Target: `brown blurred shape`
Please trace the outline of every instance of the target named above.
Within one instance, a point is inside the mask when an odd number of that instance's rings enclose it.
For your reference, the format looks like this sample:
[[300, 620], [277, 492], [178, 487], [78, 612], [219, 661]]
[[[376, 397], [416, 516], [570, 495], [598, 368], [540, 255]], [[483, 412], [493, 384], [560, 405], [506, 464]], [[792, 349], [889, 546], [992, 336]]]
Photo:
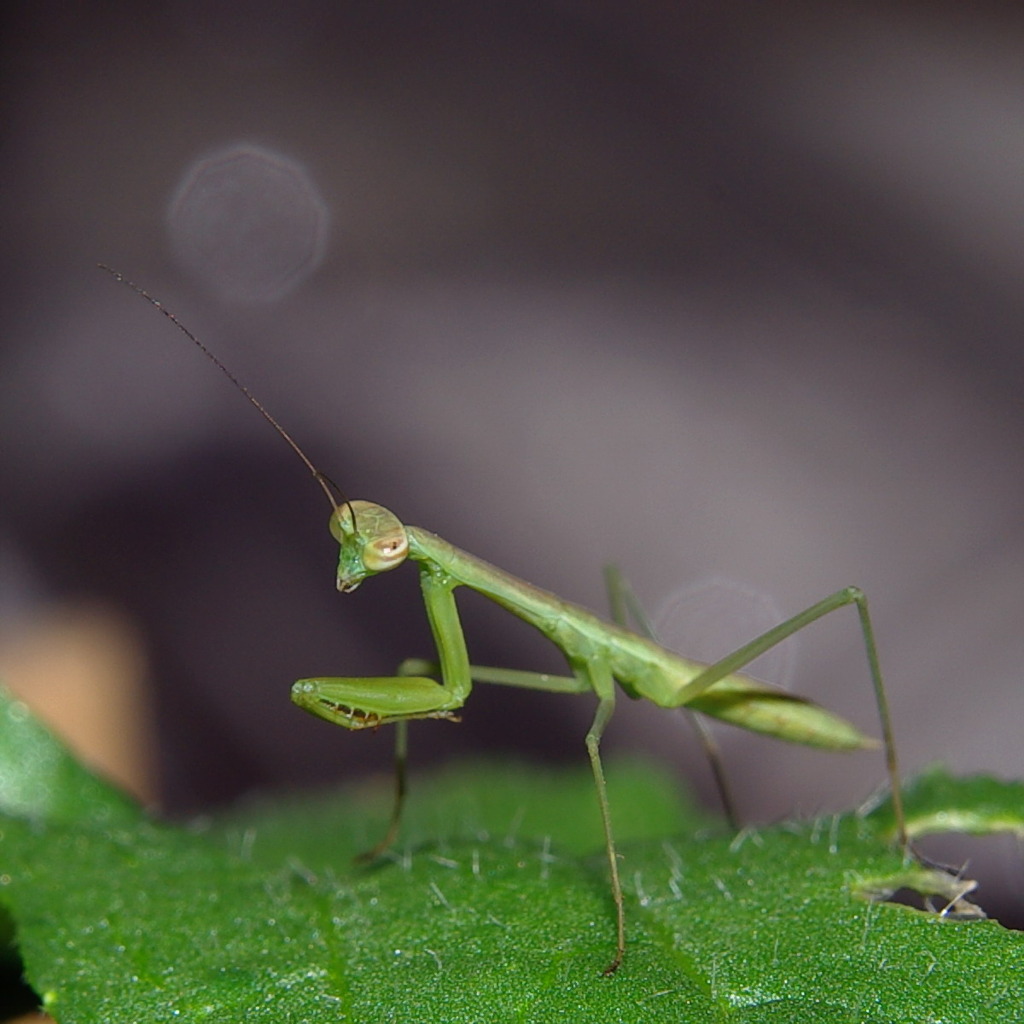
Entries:
[[123, 614], [99, 602], [56, 606], [0, 632], [0, 679], [16, 695], [27, 703], [68, 745], [84, 763], [142, 801], [147, 803], [155, 798], [155, 744], [146, 685], [146, 661], [140, 635], [131, 621]]

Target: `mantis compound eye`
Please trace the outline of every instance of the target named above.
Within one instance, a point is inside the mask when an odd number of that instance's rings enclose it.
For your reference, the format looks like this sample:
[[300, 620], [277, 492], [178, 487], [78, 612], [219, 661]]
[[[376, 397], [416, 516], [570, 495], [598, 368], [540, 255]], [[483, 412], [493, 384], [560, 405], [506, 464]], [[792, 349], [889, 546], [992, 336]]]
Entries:
[[404, 529], [399, 529], [385, 536], [377, 538], [367, 544], [363, 551], [363, 562], [367, 570], [374, 572], [382, 572], [394, 568], [406, 559], [409, 551], [409, 543]]

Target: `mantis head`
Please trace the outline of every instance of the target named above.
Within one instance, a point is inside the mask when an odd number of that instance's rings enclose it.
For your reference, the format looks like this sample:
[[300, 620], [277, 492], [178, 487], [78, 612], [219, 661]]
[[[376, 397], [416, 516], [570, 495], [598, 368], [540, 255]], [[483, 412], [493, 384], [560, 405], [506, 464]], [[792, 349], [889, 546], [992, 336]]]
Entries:
[[330, 531], [340, 546], [337, 580], [337, 589], [344, 593], [354, 591], [365, 578], [397, 567], [408, 557], [409, 541], [404, 525], [392, 512], [373, 502], [357, 500], [345, 502], [335, 508], [330, 520]]

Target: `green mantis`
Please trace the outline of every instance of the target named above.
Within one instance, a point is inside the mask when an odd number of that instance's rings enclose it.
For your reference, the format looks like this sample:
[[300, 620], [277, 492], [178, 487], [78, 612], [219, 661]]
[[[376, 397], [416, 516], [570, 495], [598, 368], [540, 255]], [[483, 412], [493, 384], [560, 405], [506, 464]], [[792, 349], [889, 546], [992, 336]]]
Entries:
[[[405, 661], [396, 676], [308, 678], [292, 685], [292, 700], [306, 711], [350, 730], [396, 725], [396, 794], [387, 836], [366, 856], [369, 860], [383, 853], [397, 837], [404, 795], [408, 721], [416, 719], [452, 719], [469, 698], [474, 681], [568, 694], [593, 694], [598, 704], [585, 740], [602, 818], [616, 924], [614, 953], [603, 974], [613, 974], [623, 959], [626, 944], [625, 909], [600, 749], [601, 739], [614, 710], [618, 688], [632, 699], [647, 699], [664, 708], [688, 708], [786, 741], [835, 750], [855, 750], [877, 745], [846, 721], [813, 703], [743, 675], [740, 670], [762, 653], [817, 620], [849, 604], [856, 608], [878, 710], [900, 842], [907, 849], [896, 755], [888, 707], [866, 597], [857, 587], [842, 588], [709, 666], [686, 659], [622, 625], [607, 622], [581, 606], [566, 601], [464, 551], [428, 531], [405, 523], [381, 505], [368, 501], [336, 499], [329, 483], [281, 426], [205, 345], [149, 294], [113, 270], [109, 271], [159, 309], [214, 362], [303, 461], [332, 503], [329, 527], [340, 548], [336, 579], [338, 591], [349, 594], [369, 578], [394, 570], [407, 561], [416, 562], [426, 612], [436, 646], [437, 664], [418, 660]], [[565, 656], [570, 672], [564, 676], [472, 666], [454, 595], [460, 585], [479, 592], [544, 634]]]

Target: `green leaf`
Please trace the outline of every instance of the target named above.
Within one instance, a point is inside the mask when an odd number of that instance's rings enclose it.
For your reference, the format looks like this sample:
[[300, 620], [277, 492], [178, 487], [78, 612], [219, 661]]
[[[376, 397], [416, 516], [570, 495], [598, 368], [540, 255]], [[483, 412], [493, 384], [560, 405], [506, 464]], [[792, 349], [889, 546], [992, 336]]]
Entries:
[[[350, 855], [378, 838], [387, 813], [387, 787], [363, 786], [338, 794], [250, 806], [197, 829], [176, 829], [133, 816], [97, 817], [95, 809], [121, 805], [100, 781], [88, 789], [74, 772], [50, 773], [51, 783], [77, 791], [83, 805], [72, 815], [66, 796], [50, 791], [32, 806], [23, 780], [0, 823], [0, 900], [11, 909], [28, 978], [61, 1022], [268, 1021], [426, 1022], [430, 1021], [807, 1022], [1019, 1021], [1024, 957], [1022, 937], [989, 921], [957, 921], [864, 897], [908, 881], [927, 886], [932, 872], [907, 864], [880, 839], [877, 824], [856, 814], [728, 836], [717, 832], [683, 803], [665, 776], [633, 766], [611, 768], [611, 801], [619, 827], [629, 929], [626, 961], [615, 977], [599, 977], [614, 945], [612, 905], [592, 783], [586, 770], [567, 772], [474, 764], [414, 783], [409, 816], [396, 855], [370, 868], [352, 866]], [[0, 773], [19, 774], [4, 744], [0, 749]]]
[[0, 813], [53, 822], [108, 824], [133, 822], [141, 817], [141, 811], [130, 798], [90, 773], [49, 732], [33, 715], [24, 703], [12, 697], [0, 686]]
[[[903, 792], [907, 830], [912, 838], [938, 833], [955, 832], [977, 835], [1008, 832], [1024, 839], [1024, 782], [1001, 780], [987, 774], [955, 778], [940, 765], [933, 765], [907, 785]], [[894, 825], [891, 802], [886, 800], [870, 814], [887, 833], [892, 834]]]

